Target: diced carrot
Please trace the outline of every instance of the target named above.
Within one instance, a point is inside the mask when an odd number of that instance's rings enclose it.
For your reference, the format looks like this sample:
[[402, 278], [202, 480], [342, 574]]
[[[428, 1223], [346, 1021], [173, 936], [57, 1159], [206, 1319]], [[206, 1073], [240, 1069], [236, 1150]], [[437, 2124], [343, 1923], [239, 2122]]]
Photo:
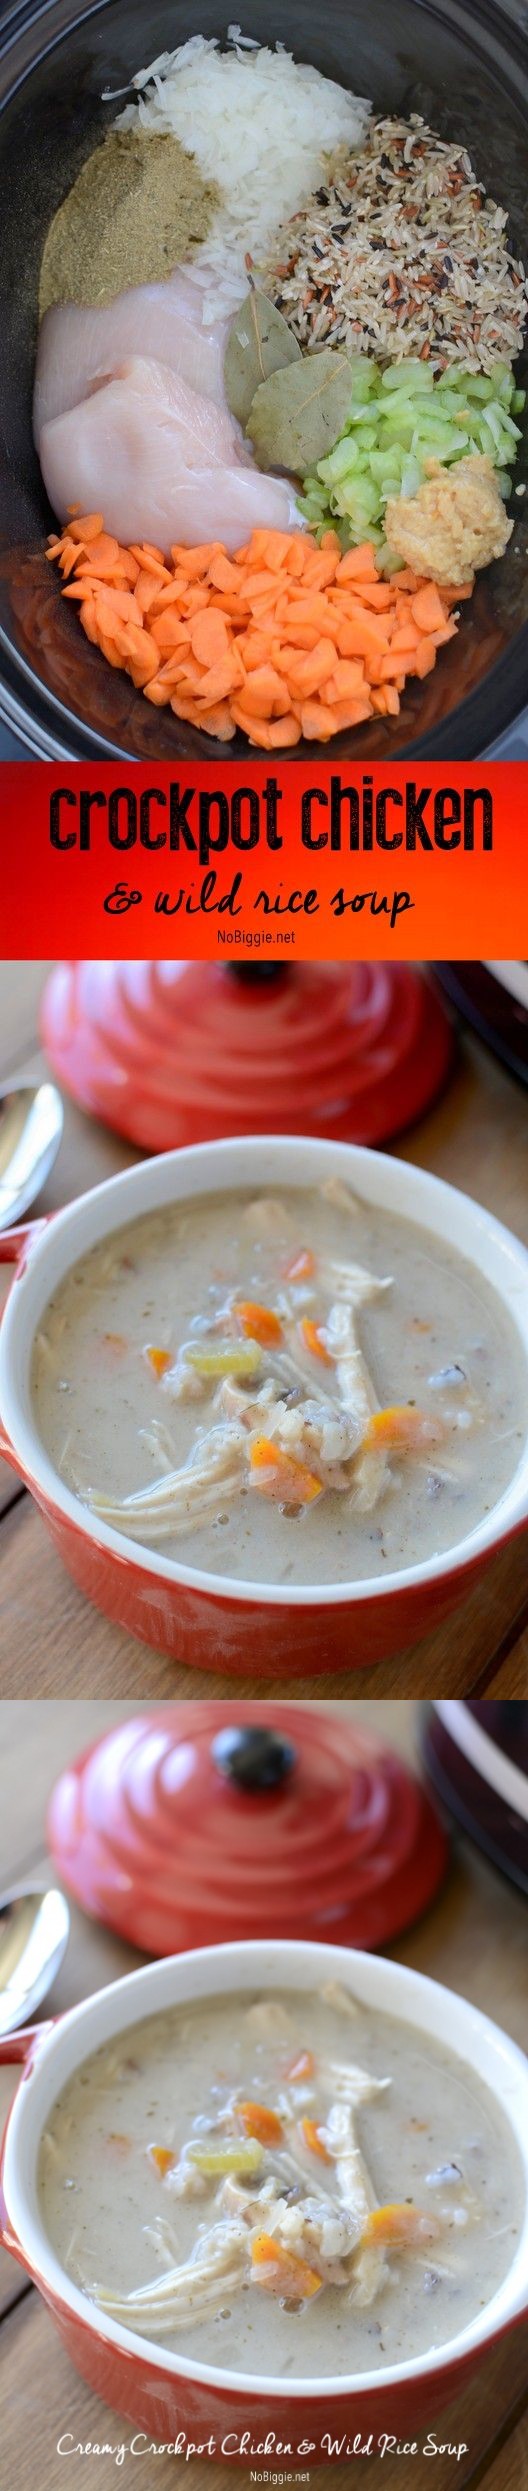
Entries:
[[201, 611], [195, 612], [195, 618], [192, 622], [190, 636], [193, 655], [206, 670], [210, 669], [229, 653], [229, 636], [225, 619], [222, 614], [206, 605]]
[[186, 652], [190, 647], [188, 626], [172, 607], [159, 614], [151, 618], [149, 627], [151, 636], [158, 650], [163, 653], [178, 647]]
[[438, 588], [434, 582], [429, 582], [418, 590], [411, 603], [411, 614], [421, 633], [427, 636], [441, 627], [445, 619], [445, 615]]
[[412, 1405], [392, 1405], [374, 1412], [370, 1415], [363, 1440], [367, 1447], [376, 1446], [412, 1451], [438, 1443], [444, 1435], [444, 1425], [440, 1418], [432, 1418]]
[[365, 612], [357, 600], [347, 608], [344, 604], [342, 613], [336, 609], [337, 630], [336, 635], [339, 654], [343, 657], [362, 657], [367, 667], [373, 659], [387, 652], [387, 633], [381, 618]]
[[325, 705], [314, 697], [313, 700], [304, 702], [301, 709], [301, 728], [305, 740], [329, 740], [335, 732], [335, 717], [331, 707]]
[[198, 697], [208, 708], [213, 707], [227, 699], [235, 692], [239, 695], [245, 686], [245, 672], [235, 643], [223, 659], [203, 674]]
[[283, 1266], [283, 1275], [286, 1280], [295, 1283], [309, 1280], [315, 1276], [316, 1264], [312, 1250], [304, 1247], [297, 1250]]
[[171, 1364], [171, 1353], [156, 1346], [147, 1345], [144, 1352], [145, 1357], [151, 1366], [156, 1377], [162, 1377]]
[[258, 1302], [248, 1301], [237, 1301], [232, 1310], [235, 1320], [242, 1331], [249, 1337], [257, 1341], [264, 1347], [280, 1345], [283, 1334], [281, 1321], [275, 1312]]
[[261, 2103], [249, 2100], [236, 2104], [237, 2114], [247, 2135], [255, 2138], [264, 2145], [280, 2144], [283, 2136], [283, 2124], [278, 2114]]
[[436, 660], [436, 653], [434, 642], [431, 638], [427, 638], [422, 641], [415, 654], [412, 670], [421, 678], [425, 677], [434, 667]]
[[174, 2167], [176, 2158], [174, 2152], [170, 2149], [153, 2144], [147, 2147], [147, 2155], [149, 2160], [155, 2167], [159, 2175], [163, 2180], [169, 2169]]
[[333, 704], [334, 729], [336, 733], [350, 727], [355, 727], [372, 716], [372, 704], [371, 695], [366, 693], [364, 699], [352, 699]]
[[161, 555], [147, 546], [134, 543], [130, 549], [139, 565], [140, 571], [145, 571], [163, 581], [170, 579], [170, 574]]
[[75, 541], [87, 544], [99, 536], [103, 530], [104, 523], [102, 514], [96, 513], [87, 516], [70, 518], [67, 533]]
[[289, 2250], [284, 2249], [278, 2240], [263, 2232], [253, 2236], [251, 2243], [251, 2253], [255, 2282], [284, 2298], [311, 2299], [322, 2287], [322, 2277], [305, 2261]]
[[308, 533], [256, 530], [231, 559], [220, 541], [197, 547], [173, 546], [169, 563], [158, 547], [147, 542], [123, 546], [105, 530], [101, 513], [84, 515], [75, 510], [61, 536], [51, 535], [46, 553], [59, 567], [62, 593], [78, 604], [85, 633], [114, 669], [124, 668], [154, 706], [172, 705], [176, 715], [221, 741], [229, 741], [238, 727], [263, 752], [295, 747], [301, 738], [325, 742], [375, 716], [396, 717], [407, 676], [425, 677], [457, 627], [452, 608], [471, 588], [439, 587], [406, 568], [387, 580], [380, 577], [371, 540], [342, 556], [337, 533], [328, 529], [318, 546]]
[[80, 611], [80, 618], [85, 632], [92, 644], [97, 645], [99, 636], [94, 601], [90, 600], [82, 604]]
[[261, 716], [268, 719], [274, 715], [286, 714], [290, 707], [290, 699], [289, 692], [281, 677], [270, 664], [265, 664], [251, 672], [247, 689], [239, 694], [239, 706], [243, 711], [246, 705], [250, 716]]
[[392, 635], [391, 646], [392, 653], [408, 654], [413, 652], [418, 647], [420, 640], [419, 628], [412, 621], [405, 623], [401, 623]]
[[294, 744], [300, 740], [301, 726], [292, 711], [281, 718], [266, 719], [251, 715], [233, 701], [232, 714], [236, 724], [241, 726], [248, 736], [250, 741], [268, 750]]
[[391, 2203], [371, 2210], [367, 2218], [362, 2235], [362, 2242], [417, 2250], [439, 2238], [441, 2228], [439, 2221], [433, 2216], [405, 2203]]
[[[159, 591], [156, 577], [146, 573], [139, 573], [135, 592], [136, 602], [139, 612], [143, 615], [147, 614], [161, 595], [171, 593], [167, 591]], [[177, 591], [173, 591], [174, 596]]]
[[303, 577], [307, 587], [319, 589], [325, 587], [335, 578], [339, 560], [339, 552], [333, 549], [321, 550], [311, 555], [304, 566]]
[[193, 548], [189, 548], [177, 545], [171, 546], [171, 559], [175, 569], [179, 568], [189, 579], [206, 576], [214, 562], [219, 558], [225, 558], [225, 550], [219, 542], [212, 542]]
[[198, 715], [196, 722], [200, 729], [206, 731], [212, 737], [223, 742], [231, 740], [235, 732], [235, 727], [228, 700], [223, 700]]
[[336, 665], [336, 653], [334, 640], [320, 638], [316, 643], [313, 651], [296, 654], [288, 651], [287, 679], [293, 693], [300, 697], [309, 698], [319, 690], [333, 673]]
[[303, 1343], [311, 1355], [317, 1358], [327, 1366], [331, 1366], [334, 1362], [325, 1342], [321, 1329], [314, 1320], [304, 1317], [301, 1321], [299, 1327]]
[[[382, 684], [393, 681], [398, 682], [402, 671], [402, 659], [401, 652], [392, 653], [392, 648], [387, 654], [380, 658], [377, 671]], [[414, 669], [415, 655], [413, 651], [411, 671]]]
[[361, 660], [337, 658], [333, 650], [333, 670], [325, 685], [325, 700], [332, 705], [337, 702], [363, 695], [366, 688], [366, 680], [364, 666]]
[[361, 582], [359, 591], [362, 605], [368, 611], [383, 613], [393, 608], [394, 600], [393, 593], [390, 583], [376, 579], [376, 581]]
[[285, 2080], [291, 2083], [302, 2082], [311, 2078], [315, 2071], [315, 2063], [313, 2055], [309, 2050], [305, 2049], [294, 2059], [285, 2072]]
[[305, 549], [303, 537], [295, 534], [292, 538], [290, 550], [285, 567], [290, 577], [299, 578], [303, 574], [305, 562]]
[[302, 2134], [307, 2148], [327, 2164], [332, 2163], [332, 2157], [327, 2148], [319, 2128], [314, 2120], [308, 2117], [303, 2117], [300, 2123]]
[[349, 550], [341, 560], [338, 567], [337, 576], [339, 582], [352, 580], [356, 582], [377, 582], [378, 576], [373, 545], [369, 539], [363, 545]]
[[142, 687], [144, 695], [155, 707], [169, 706], [171, 699], [171, 690], [169, 685], [161, 682], [159, 675], [150, 679], [150, 681]]
[[251, 1485], [272, 1500], [282, 1503], [309, 1504], [323, 1493], [323, 1482], [303, 1464], [291, 1455], [287, 1455], [271, 1440], [263, 1436], [253, 1438], [250, 1449]]

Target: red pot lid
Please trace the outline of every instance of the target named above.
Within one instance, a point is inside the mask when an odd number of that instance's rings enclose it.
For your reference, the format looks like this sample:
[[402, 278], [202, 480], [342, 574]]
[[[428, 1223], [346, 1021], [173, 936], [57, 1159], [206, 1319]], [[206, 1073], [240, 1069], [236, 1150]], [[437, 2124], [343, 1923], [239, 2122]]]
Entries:
[[55, 1074], [80, 1104], [144, 1149], [157, 1152], [193, 1142], [249, 1132], [301, 1132], [370, 1144], [381, 1143], [423, 1114], [448, 1076], [453, 1056], [453, 1034], [443, 1005], [428, 979], [404, 963], [298, 964], [286, 969], [267, 964], [235, 971], [215, 963], [90, 961], [57, 964], [47, 984], [42, 1011], [42, 1035]]
[[52, 1795], [47, 1826], [51, 1852], [64, 1881], [86, 1911], [102, 1919], [138, 1948], [158, 1956], [197, 1946], [250, 1937], [318, 1938], [368, 1948], [387, 1943], [428, 1906], [447, 1865], [447, 1841], [431, 1799], [400, 1757], [355, 1722], [309, 1708], [269, 1703], [190, 1701], [147, 1711], [115, 1727], [61, 1776]]

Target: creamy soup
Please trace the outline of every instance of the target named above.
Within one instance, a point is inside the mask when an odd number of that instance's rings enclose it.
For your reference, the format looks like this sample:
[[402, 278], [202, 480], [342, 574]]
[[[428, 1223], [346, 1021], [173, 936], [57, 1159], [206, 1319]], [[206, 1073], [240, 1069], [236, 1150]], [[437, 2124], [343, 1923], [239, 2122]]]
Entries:
[[432, 1557], [460, 1540], [494, 1504], [515, 1470], [523, 1443], [523, 1380], [514, 1331], [495, 1296], [469, 1264], [426, 1232], [356, 1201], [338, 1180], [319, 1189], [256, 1197], [240, 1192], [205, 1198], [145, 1216], [92, 1250], [70, 1273], [47, 1308], [32, 1358], [34, 1407], [41, 1436], [63, 1478], [99, 1516], [134, 1540], [212, 1572], [276, 1584], [365, 1578]]
[[40, 2149], [40, 2196], [45, 2224], [63, 2267], [103, 2311], [141, 2335], [225, 2369], [304, 2376], [380, 2369], [444, 2344], [478, 2314], [501, 2282], [514, 2256], [524, 2196], [520, 2164], [501, 2112], [471, 2069], [400, 2021], [356, 2006], [337, 1981], [317, 1995], [300, 1992], [286, 2007], [281, 1997], [239, 1995], [160, 2013], [125, 2033], [82, 2065], [54, 2106]]

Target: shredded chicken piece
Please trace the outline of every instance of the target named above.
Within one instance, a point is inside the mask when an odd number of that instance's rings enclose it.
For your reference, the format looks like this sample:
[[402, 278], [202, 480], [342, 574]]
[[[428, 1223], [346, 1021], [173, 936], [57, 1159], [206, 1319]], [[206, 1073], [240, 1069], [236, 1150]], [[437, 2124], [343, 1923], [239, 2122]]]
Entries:
[[356, 2241], [358, 2245], [350, 2297], [360, 2306], [369, 2306], [389, 2279], [390, 2272], [382, 2247], [375, 2243], [360, 2244], [367, 2217], [377, 2201], [357, 2132], [356, 2114], [361, 2105], [386, 2090], [391, 2079], [377, 2079], [357, 2066], [328, 2062], [322, 2072], [323, 2085], [334, 2097], [323, 2134], [334, 2161], [339, 2194], [356, 2227]]
[[349, 1215], [354, 1216], [364, 1207], [341, 1178], [335, 1175], [323, 1183], [320, 1189], [321, 1197], [329, 1202], [331, 1206], [343, 1211]]
[[245, 2281], [247, 2273], [247, 2235], [238, 2221], [215, 2225], [205, 2239], [199, 2239], [193, 2256], [129, 2295], [121, 2296], [100, 2290], [94, 2295], [99, 2307], [118, 2322], [139, 2327], [141, 2333], [154, 2333], [156, 2339], [212, 2314], [225, 2297], [225, 2283], [228, 2278], [230, 2292]]
[[[326, 1268], [327, 1283], [333, 1286], [335, 1296], [325, 1328], [328, 1346], [336, 1362], [336, 1375], [342, 1403], [353, 1418], [362, 1434], [365, 1430], [369, 1418], [378, 1405], [375, 1390], [363, 1352], [357, 1326], [357, 1317], [362, 1307], [392, 1285], [390, 1278], [381, 1280], [358, 1266], [331, 1263]], [[356, 1460], [351, 1500], [358, 1510], [368, 1512], [373, 1509], [389, 1483], [390, 1469], [385, 1450], [378, 1447], [366, 1447]]]
[[294, 2029], [290, 2015], [279, 1999], [263, 1998], [255, 2001], [246, 2011], [246, 2021], [250, 2029], [259, 2039], [273, 2041], [275, 2036], [279, 2042], [283, 2039], [291, 2040]]
[[161, 1388], [171, 1399], [182, 1403], [203, 1400], [210, 1388], [210, 1380], [198, 1371], [187, 1358], [185, 1348], [181, 1348], [172, 1367], [167, 1369], [161, 1381]]
[[247, 1205], [242, 1215], [244, 1225], [251, 1235], [264, 1241], [277, 1240], [282, 1236], [287, 1240], [294, 1232], [291, 1216], [283, 1204], [277, 1197], [258, 1197]]
[[223, 1500], [239, 1492], [243, 1476], [246, 1448], [242, 1431], [233, 1424], [214, 1429], [195, 1446], [190, 1461], [181, 1468], [155, 1481], [151, 1486], [120, 1501], [92, 1493], [89, 1500], [94, 1513], [111, 1526], [126, 1531], [128, 1536], [143, 1539], [146, 1533], [156, 1542], [192, 1527], [197, 1528], [216, 1504], [220, 1486]]
[[176, 2164], [166, 2172], [164, 2186], [175, 2198], [184, 2200], [193, 2199], [207, 2194], [207, 2180], [197, 2165], [189, 2156], [186, 2148], [184, 2148]]
[[343, 2016], [356, 2017], [358, 2010], [358, 2004], [342, 1983], [332, 1980], [325, 1984], [320, 1993], [323, 2002]]

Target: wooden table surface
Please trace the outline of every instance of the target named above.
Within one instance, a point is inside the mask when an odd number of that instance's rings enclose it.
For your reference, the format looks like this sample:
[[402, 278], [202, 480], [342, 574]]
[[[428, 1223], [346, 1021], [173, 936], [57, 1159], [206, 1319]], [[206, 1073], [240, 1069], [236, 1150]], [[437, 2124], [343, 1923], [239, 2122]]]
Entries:
[[[107, 2491], [116, 2478], [116, 2455], [58, 2455], [57, 2440], [71, 2432], [76, 2447], [129, 2448], [132, 2428], [98, 2401], [72, 2370], [55, 2337], [48, 2314], [18, 2265], [0, 2250], [0, 2366], [7, 2388], [1, 2432], [0, 2480], [7, 2491], [81, 2491], [88, 2481]], [[447, 1984], [496, 2018], [518, 2042], [526, 2041], [528, 1993], [527, 1906], [520, 1894], [494, 1871], [467, 1839], [454, 1837], [449, 1875], [432, 1909], [389, 1953]], [[446, 2491], [455, 2483], [460, 2491], [484, 2482], [487, 2491], [528, 2491], [528, 2414], [520, 2348], [509, 2340], [506, 2351], [489, 2358], [471, 2391], [432, 2424], [439, 2446], [466, 2447], [462, 2457], [423, 2454], [423, 2433], [417, 2432], [418, 2452], [412, 2459], [377, 2455], [363, 2460], [361, 2480], [377, 2474], [380, 2491]], [[43, 1818], [54, 1777], [88, 1742], [127, 1714], [123, 1702], [84, 1701], [12, 1702], [0, 1704], [3, 1786], [0, 1822], [0, 1886], [41, 1879], [47, 1870]], [[62, 1969], [41, 2014], [59, 2012], [142, 1959], [73, 1907], [71, 1941]], [[223, 2491], [231, 2479], [248, 2491], [253, 2475], [249, 2466], [126, 2455], [117, 2475], [139, 2491], [165, 2491], [189, 2483], [194, 2491]], [[372, 1703], [359, 1698], [338, 1708], [381, 1732], [409, 1758], [417, 1753], [421, 1707], [407, 1702]], [[300, 2481], [308, 2472], [309, 2491], [321, 2491], [325, 2482], [343, 2491], [350, 2481], [350, 2465], [274, 2467], [269, 2459], [268, 2480]], [[0, 2123], [15, 2089], [16, 2073], [0, 2068]]]
[[[229, 1692], [234, 1682], [177, 1666], [102, 1618], [74, 1587], [53, 1550], [34, 1506], [5, 1465], [0, 1465], [0, 1694], [45, 1697], [71, 1694], [141, 1698]], [[454, 1182], [486, 1204], [528, 1242], [528, 1188], [526, 1182], [526, 1098], [519, 1085], [472, 1039], [462, 1035], [457, 1070], [443, 1099], [397, 1147], [402, 1155]], [[484, 1584], [448, 1622], [411, 1651], [361, 1672], [361, 1691], [375, 1696], [477, 1693], [515, 1697], [528, 1688], [528, 1578], [525, 1544], [497, 1559]], [[37, 1210], [53, 1209], [99, 1180], [132, 1163], [138, 1154], [66, 1101], [65, 1135], [59, 1158]], [[34, 1070], [43, 1060], [37, 1051], [37, 1015], [45, 963], [4, 965], [0, 1006], [0, 1081]], [[296, 1692], [310, 1696], [345, 1693], [358, 1682], [353, 1670], [296, 1684]], [[247, 1680], [236, 1682], [241, 1695], [255, 1692], [249, 1659]], [[3, 1291], [10, 1285], [2, 1272]]]

